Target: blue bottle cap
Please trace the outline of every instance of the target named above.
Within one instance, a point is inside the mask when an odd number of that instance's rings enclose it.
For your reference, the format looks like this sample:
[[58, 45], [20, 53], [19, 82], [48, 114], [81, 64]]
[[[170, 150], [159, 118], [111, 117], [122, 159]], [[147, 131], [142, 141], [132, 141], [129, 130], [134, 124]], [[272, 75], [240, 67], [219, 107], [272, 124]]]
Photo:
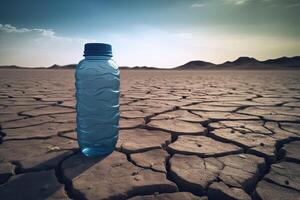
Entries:
[[84, 56], [112, 56], [112, 48], [110, 44], [100, 43], [86, 43], [84, 47]]

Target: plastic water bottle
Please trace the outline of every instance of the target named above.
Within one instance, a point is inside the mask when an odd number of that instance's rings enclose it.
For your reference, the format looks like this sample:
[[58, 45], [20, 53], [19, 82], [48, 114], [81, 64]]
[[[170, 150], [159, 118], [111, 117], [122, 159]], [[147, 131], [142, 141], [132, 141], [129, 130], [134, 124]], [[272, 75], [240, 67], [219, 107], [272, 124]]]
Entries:
[[112, 56], [112, 50], [111, 45], [99, 43], [86, 43], [84, 51], [84, 59], [77, 64], [76, 73], [76, 98], [77, 102], [76, 107], [77, 115], [76, 119], [77, 123], [77, 135], [79, 146], [83, 154], [87, 156], [99, 156], [111, 153], [114, 149], [117, 142], [118, 136], [119, 110], [119, 71], [118, 67], [111, 58]]

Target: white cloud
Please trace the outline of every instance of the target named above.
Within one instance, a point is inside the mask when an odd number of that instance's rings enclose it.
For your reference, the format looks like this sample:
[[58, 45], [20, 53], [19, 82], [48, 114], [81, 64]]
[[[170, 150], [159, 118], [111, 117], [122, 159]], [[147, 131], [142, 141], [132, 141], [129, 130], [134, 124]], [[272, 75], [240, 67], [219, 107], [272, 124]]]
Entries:
[[23, 28], [18, 28], [14, 26], [13, 26], [10, 24], [0, 24], [0, 31], [2, 31], [8, 33], [21, 33], [36, 32], [40, 33], [45, 36], [45, 35], [56, 34], [50, 29], [39, 29], [33, 28], [35, 29]]
[[244, 5], [250, 2], [260, 3], [259, 2], [270, 4], [268, 3], [272, 3], [273, 6], [274, 0], [224, 0], [222, 1], [226, 4], [237, 5], [237, 6], [241, 5]]
[[0, 24], [0, 31], [10, 34], [11, 33], [28, 33], [37, 34], [40, 36], [42, 36], [42, 38], [35, 38], [38, 40], [47, 38], [50, 39], [58, 40], [63, 41], [72, 41], [85, 42], [89, 41], [87, 39], [79, 38], [75, 38], [59, 36], [56, 33], [56, 32], [51, 29], [33, 28], [32, 29], [28, 28], [18, 28], [9, 24]]
[[200, 8], [205, 6], [205, 4], [201, 3], [195, 3], [191, 5], [191, 8]]
[[291, 4], [286, 7], [288, 8], [292, 8], [300, 6], [300, 3], [293, 3], [295, 4]]
[[250, 1], [251, 0], [225, 0], [225, 3], [229, 4], [238, 5], [242, 5]]

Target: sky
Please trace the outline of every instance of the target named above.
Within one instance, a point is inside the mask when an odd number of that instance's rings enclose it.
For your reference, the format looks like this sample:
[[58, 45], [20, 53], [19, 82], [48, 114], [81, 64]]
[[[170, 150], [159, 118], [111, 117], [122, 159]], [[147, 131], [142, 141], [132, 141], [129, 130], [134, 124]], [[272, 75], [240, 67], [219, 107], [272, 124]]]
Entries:
[[260, 60], [285, 56], [293, 56], [300, 55], [300, 0], [108, 0], [21, 0], [2, 0], [0, 8], [0, 65], [15, 65], [31, 67], [46, 67], [56, 64], [62, 65], [77, 63], [83, 58], [83, 47], [85, 43], [92, 42], [108, 43], [112, 45], [114, 57], [113, 59], [121, 66], [145, 66], [169, 68], [181, 65], [192, 60], [201, 60], [219, 64], [229, 60], [234, 60], [241, 56], [255, 57]]

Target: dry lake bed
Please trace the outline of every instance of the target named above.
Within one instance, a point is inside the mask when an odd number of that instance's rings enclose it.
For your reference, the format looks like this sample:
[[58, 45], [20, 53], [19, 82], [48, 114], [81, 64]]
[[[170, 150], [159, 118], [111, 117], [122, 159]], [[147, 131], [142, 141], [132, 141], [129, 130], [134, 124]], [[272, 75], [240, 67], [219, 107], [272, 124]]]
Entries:
[[75, 199], [116, 199], [145, 200], [159, 199], [164, 200], [229, 199], [296, 200], [300, 198], [300, 71], [213, 71], [125, 70], [121, 71], [120, 124], [119, 140], [115, 152], [104, 158], [86, 158], [79, 153], [76, 138], [74, 70], [13, 70], [1, 69], [0, 74], [0, 139], [0, 198], [4, 200]]

